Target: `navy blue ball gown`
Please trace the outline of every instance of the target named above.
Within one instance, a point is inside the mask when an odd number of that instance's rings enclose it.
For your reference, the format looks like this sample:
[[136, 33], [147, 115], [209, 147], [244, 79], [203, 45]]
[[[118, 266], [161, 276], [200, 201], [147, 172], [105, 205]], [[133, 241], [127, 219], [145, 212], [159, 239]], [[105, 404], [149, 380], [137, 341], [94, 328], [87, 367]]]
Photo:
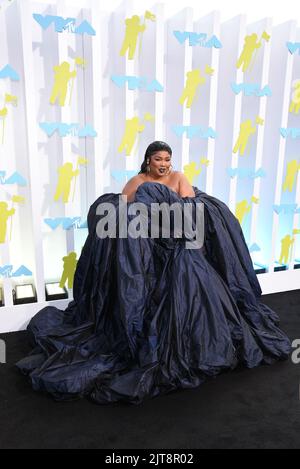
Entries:
[[45, 307], [31, 320], [27, 329], [33, 348], [31, 354], [17, 363], [18, 368], [29, 377], [34, 390], [50, 393], [56, 400], [67, 400], [80, 397], [88, 397], [101, 404], [123, 401], [137, 404], [148, 398], [167, 393], [180, 388], [195, 388], [207, 378], [241, 365], [250, 368], [288, 358], [291, 351], [290, 341], [278, 326], [278, 315], [260, 301], [261, 291], [239, 222], [224, 203], [194, 187], [195, 197], [182, 197], [165, 185], [153, 182], [145, 182], [138, 187], [134, 202], [142, 202], [149, 207], [151, 203], [204, 203], [205, 225], [205, 241], [202, 249], [186, 249], [183, 239], [174, 237], [172, 231], [169, 238], [98, 238], [95, 226], [101, 217], [95, 213], [99, 203], [108, 202], [118, 206], [120, 194], [108, 193], [98, 198], [90, 208], [88, 215], [89, 233], [78, 262], [74, 282], [74, 298], [64, 312], [52, 306]]

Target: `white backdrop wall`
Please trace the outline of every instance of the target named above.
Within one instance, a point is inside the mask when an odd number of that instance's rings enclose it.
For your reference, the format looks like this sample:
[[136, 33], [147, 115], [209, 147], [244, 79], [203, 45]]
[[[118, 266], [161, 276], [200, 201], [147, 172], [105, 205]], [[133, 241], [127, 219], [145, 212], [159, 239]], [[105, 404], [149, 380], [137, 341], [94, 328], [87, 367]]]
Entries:
[[[300, 78], [300, 57], [298, 52], [288, 50], [287, 43], [300, 44], [300, 31], [294, 19], [275, 26], [269, 17], [250, 24], [244, 14], [222, 21], [217, 11], [201, 16], [188, 7], [166, 16], [168, 3], [151, 5], [149, 9], [155, 20], [146, 21], [147, 28], [138, 44], [134, 60], [119, 55], [125, 33], [125, 20], [137, 14], [144, 22], [145, 2], [126, 1], [111, 11], [105, 11], [100, 2], [91, 0], [80, 6], [71, 6], [68, 2], [36, 3], [30, 0], [3, 1], [0, 13], [0, 112], [6, 107], [9, 112], [0, 119], [0, 200], [15, 208], [16, 214], [8, 219], [6, 240], [1, 245], [1, 277], [5, 306], [0, 309], [0, 332], [23, 329], [31, 316], [45, 305], [45, 283], [60, 280], [62, 272], [62, 258], [74, 250], [79, 256], [87, 234], [86, 217], [90, 204], [103, 192], [120, 192], [128, 179], [139, 170], [146, 146], [153, 140], [163, 139], [173, 147], [173, 168], [184, 171], [186, 166], [194, 161], [199, 169], [202, 159], [201, 173], [194, 178], [193, 184], [227, 203], [235, 214], [238, 202], [246, 201], [251, 208], [243, 220], [242, 227], [256, 268], [264, 267], [268, 273], [258, 275], [264, 294], [300, 288], [300, 238], [299, 230], [300, 178], [296, 173], [292, 190], [284, 192], [283, 187], [289, 163], [296, 159], [300, 165], [298, 128], [300, 115], [289, 112], [294, 81]], [[67, 61], [77, 73], [76, 79], [71, 81], [64, 106], [49, 103], [54, 81], [53, 68]], [[75, 185], [74, 177], [68, 203], [53, 200], [58, 181], [58, 169], [66, 163], [71, 163], [75, 169], [79, 157], [88, 160], [87, 166], [81, 166]], [[96, 34], [74, 34], [74, 26], [67, 27], [61, 32], [56, 32], [54, 24], [42, 28], [32, 15], [76, 18], [75, 28], [87, 21]], [[270, 39], [263, 42], [246, 74], [236, 67], [236, 63], [243, 49], [245, 37], [255, 33], [259, 39], [264, 33]], [[191, 107], [178, 103], [186, 82], [186, 73], [199, 68], [205, 81]], [[139, 133], [130, 155], [117, 151], [123, 139], [126, 120], [137, 117], [145, 129]], [[253, 126], [259, 116], [260, 122], [244, 156], [232, 152], [243, 121], [251, 119]], [[14, 307], [12, 292], [15, 285], [33, 282], [37, 290], [38, 303]], [[216, 37], [222, 47], [205, 47], [178, 40], [174, 31], [207, 34], [207, 40]], [[57, 131], [49, 135], [40, 127], [46, 124], [76, 124], [80, 130], [89, 125], [95, 132], [93, 136], [80, 137], [77, 129], [64, 136]], [[157, 90], [131, 89], [121, 81], [123, 76], [144, 77], [148, 85], [156, 79]], [[248, 96], [232, 87], [243, 85], [258, 85], [259, 91], [268, 86], [271, 96]], [[289, 234], [295, 238], [285, 266], [280, 265], [281, 241]], [[180, 126], [198, 129], [197, 135], [181, 134]], [[17, 97], [17, 106], [4, 100], [7, 95]], [[294, 134], [282, 135], [280, 128], [294, 129]], [[12, 204], [16, 197], [24, 197], [24, 202]], [[54, 304], [65, 308], [69, 300]], [[200, 126], [203, 132], [210, 130], [209, 136], [199, 134]], [[79, 59], [85, 61], [85, 66], [80, 65]], [[260, 169], [262, 175], [254, 177]]]

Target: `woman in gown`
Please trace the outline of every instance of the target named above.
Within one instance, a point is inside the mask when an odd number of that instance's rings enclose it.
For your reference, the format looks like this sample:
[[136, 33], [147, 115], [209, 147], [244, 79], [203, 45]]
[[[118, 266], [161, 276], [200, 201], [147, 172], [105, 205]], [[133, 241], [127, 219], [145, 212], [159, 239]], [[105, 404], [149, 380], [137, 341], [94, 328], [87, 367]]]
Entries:
[[[27, 330], [33, 347], [31, 354], [17, 363], [18, 368], [28, 376], [35, 390], [49, 392], [56, 400], [66, 400], [81, 397], [88, 397], [100, 404], [122, 401], [137, 404], [148, 398], [167, 393], [180, 388], [193, 388], [222, 371], [242, 366], [250, 368], [288, 358], [291, 350], [290, 341], [278, 326], [278, 315], [260, 301], [261, 291], [239, 222], [223, 202], [191, 186], [184, 174], [171, 170], [172, 149], [165, 142], [153, 142], [147, 149], [140, 173], [127, 183], [121, 194], [110, 193], [100, 196], [90, 208], [88, 215], [88, 236], [79, 259], [74, 280], [73, 299], [64, 312], [50, 305], [41, 310], [30, 322]], [[108, 204], [116, 209], [118, 227], [120, 198], [126, 207], [126, 223], [133, 221], [129, 210], [134, 202], [143, 203], [149, 210], [152, 203], [179, 203], [183, 209], [186, 204], [204, 203], [205, 236], [203, 246], [198, 249], [186, 249], [184, 236], [178, 239], [171, 228], [170, 237], [98, 237], [97, 224], [102, 218], [97, 209], [101, 203]]]

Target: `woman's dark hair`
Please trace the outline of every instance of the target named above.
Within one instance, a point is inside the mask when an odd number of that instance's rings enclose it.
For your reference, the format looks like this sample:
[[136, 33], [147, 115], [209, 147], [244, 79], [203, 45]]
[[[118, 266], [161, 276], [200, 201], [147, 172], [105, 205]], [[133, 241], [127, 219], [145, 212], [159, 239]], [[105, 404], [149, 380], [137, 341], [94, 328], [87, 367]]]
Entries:
[[168, 152], [171, 157], [172, 155], [172, 150], [170, 146], [166, 143], [162, 141], [155, 141], [150, 144], [147, 149], [145, 155], [144, 160], [141, 166], [141, 170], [140, 170], [139, 174], [146, 173], [147, 163], [147, 159], [151, 157], [151, 156], [159, 151], [164, 151]]

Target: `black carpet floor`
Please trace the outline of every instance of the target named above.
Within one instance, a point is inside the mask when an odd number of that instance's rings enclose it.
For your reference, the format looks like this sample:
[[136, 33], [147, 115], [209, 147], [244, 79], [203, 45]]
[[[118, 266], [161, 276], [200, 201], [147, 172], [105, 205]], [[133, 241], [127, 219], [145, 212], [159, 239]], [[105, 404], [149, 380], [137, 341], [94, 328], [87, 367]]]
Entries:
[[[195, 389], [178, 391], [165, 396], [156, 398], [137, 406], [121, 404], [97, 405], [85, 400], [62, 403], [55, 402], [49, 396], [34, 392], [24, 376], [14, 367], [15, 363], [29, 351], [25, 331], [0, 336], [7, 343], [7, 364], [0, 364], [0, 448], [57, 448], [150, 449], [273, 448], [300, 449], [300, 402], [299, 397], [300, 365], [293, 364], [291, 360], [250, 370], [244, 369], [225, 373]], [[292, 340], [300, 338], [300, 290], [262, 297], [263, 301], [281, 316], [281, 326]]]

